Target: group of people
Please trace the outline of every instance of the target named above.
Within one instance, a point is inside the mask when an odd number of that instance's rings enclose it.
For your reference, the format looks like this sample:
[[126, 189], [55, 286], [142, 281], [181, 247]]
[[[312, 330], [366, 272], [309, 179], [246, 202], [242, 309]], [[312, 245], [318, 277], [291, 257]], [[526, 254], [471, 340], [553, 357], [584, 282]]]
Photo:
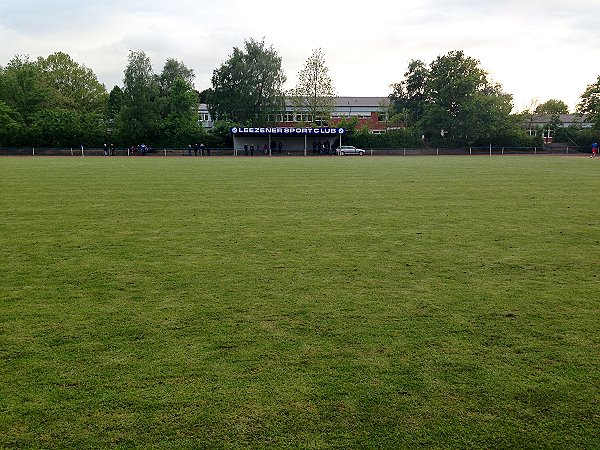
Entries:
[[197, 144], [199, 143], [196, 143], [188, 145], [188, 155], [192, 157], [192, 151], [194, 156], [198, 156], [199, 153], [200, 155], [201, 156], [210, 156], [210, 149], [205, 147], [203, 143]]
[[110, 145], [105, 143], [103, 146], [103, 152], [104, 156], [115, 156], [115, 148], [114, 144], [111, 143]]
[[146, 155], [147, 153], [152, 152], [152, 150], [149, 145], [148, 147], [143, 143], [138, 146], [139, 145], [132, 145], [129, 149], [128, 155], [133, 155], [136, 153], [138, 153], [142, 155]]
[[337, 146], [336, 141], [332, 144], [328, 141], [323, 142], [319, 141], [313, 141], [312, 145], [314, 154], [325, 155], [331, 155], [329, 154], [335, 155]]
[[[269, 144], [265, 143], [263, 147], [263, 151], [265, 155], [269, 155], [269, 149], [271, 152], [271, 154], [276, 153], [282, 153], [282, 142], [274, 140]], [[255, 148], [253, 144], [249, 145], [244, 143], [244, 156], [254, 156]], [[259, 146], [257, 146], [256, 150], [259, 151]]]

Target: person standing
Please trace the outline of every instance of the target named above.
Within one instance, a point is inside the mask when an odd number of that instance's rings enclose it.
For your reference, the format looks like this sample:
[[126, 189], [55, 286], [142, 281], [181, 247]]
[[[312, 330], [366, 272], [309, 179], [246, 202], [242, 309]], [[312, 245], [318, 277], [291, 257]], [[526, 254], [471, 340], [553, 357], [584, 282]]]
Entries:
[[592, 153], [592, 154], [591, 158], [595, 158], [597, 153], [598, 153], [599, 144], [596, 142], [594, 142], [591, 147]]

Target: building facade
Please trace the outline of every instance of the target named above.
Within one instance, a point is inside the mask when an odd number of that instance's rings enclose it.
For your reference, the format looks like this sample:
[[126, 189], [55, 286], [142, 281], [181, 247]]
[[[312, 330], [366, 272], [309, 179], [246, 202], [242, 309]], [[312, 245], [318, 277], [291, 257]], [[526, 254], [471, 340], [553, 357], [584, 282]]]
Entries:
[[[329, 126], [336, 127], [343, 119], [356, 118], [358, 122], [358, 127], [366, 127], [373, 133], [383, 133], [387, 130], [388, 110], [390, 103], [388, 97], [336, 97], [334, 100], [334, 109], [327, 124]], [[276, 126], [281, 127], [294, 127], [301, 124], [313, 123], [315, 119], [305, 112], [295, 110], [291, 103], [287, 102], [285, 112], [277, 115], [272, 119]], [[201, 103], [198, 108], [198, 122], [203, 128], [210, 129], [214, 127], [214, 121], [210, 115], [207, 104]]]

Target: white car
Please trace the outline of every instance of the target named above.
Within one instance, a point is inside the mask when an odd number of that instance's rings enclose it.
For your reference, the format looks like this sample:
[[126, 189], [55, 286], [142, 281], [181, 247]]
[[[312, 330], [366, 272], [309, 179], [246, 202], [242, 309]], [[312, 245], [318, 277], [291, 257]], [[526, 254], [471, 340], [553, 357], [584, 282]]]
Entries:
[[362, 149], [357, 148], [353, 146], [340, 146], [337, 150], [338, 155], [342, 156], [346, 155], [350, 155], [353, 154], [363, 156], [366, 152], [366, 151]]

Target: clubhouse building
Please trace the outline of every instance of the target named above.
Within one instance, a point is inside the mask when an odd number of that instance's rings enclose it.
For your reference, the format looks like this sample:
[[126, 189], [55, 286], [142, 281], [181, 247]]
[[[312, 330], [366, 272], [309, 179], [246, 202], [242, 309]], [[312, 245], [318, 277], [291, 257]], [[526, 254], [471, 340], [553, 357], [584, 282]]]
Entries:
[[[366, 127], [373, 133], [384, 133], [387, 129], [388, 110], [390, 103], [388, 97], [336, 97], [334, 100], [334, 109], [330, 117], [328, 125], [335, 127], [342, 119], [357, 118], [359, 127]], [[294, 128], [299, 124], [313, 122], [313, 118], [304, 112], [295, 111], [293, 105], [288, 102], [285, 112], [274, 117], [274, 122], [278, 127], [289, 128]], [[214, 122], [210, 115], [207, 105], [203, 103], [198, 108], [199, 121], [205, 129], [210, 129], [214, 127]]]

